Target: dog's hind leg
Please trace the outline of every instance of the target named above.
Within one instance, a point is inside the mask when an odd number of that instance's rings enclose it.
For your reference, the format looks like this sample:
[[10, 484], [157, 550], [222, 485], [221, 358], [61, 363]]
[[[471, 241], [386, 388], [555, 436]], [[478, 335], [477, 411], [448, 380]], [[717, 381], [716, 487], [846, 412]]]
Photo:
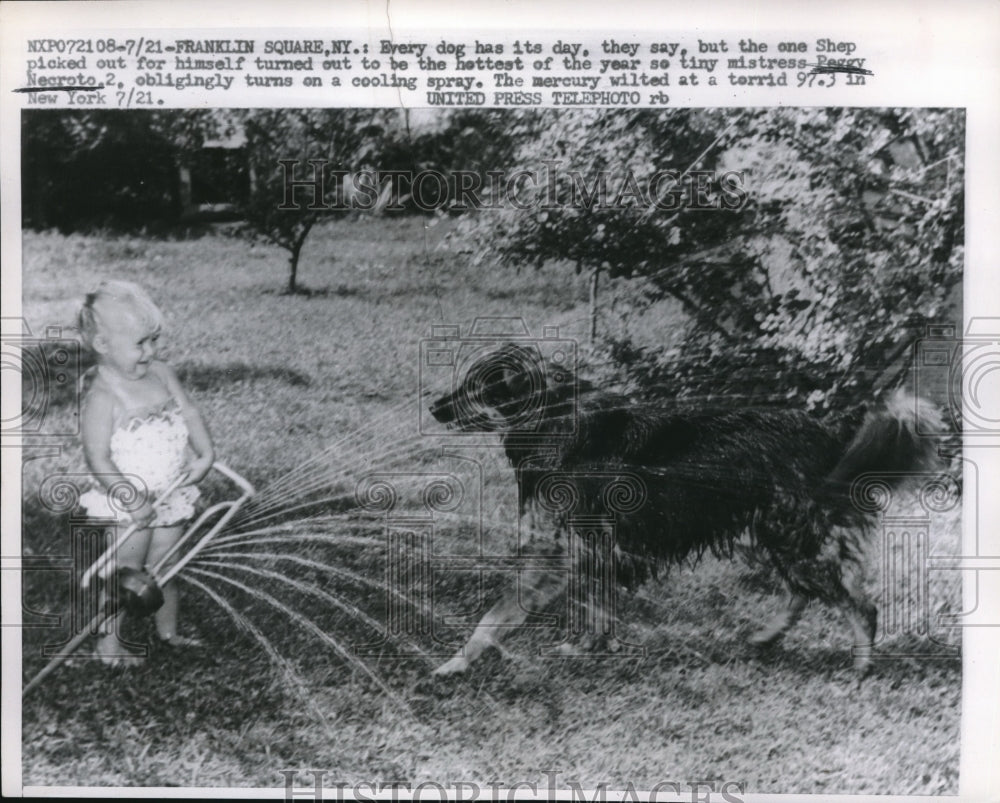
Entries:
[[505, 597], [486, 613], [467, 642], [458, 653], [435, 670], [433, 675], [442, 676], [464, 672], [473, 661], [489, 646], [499, 646], [499, 642], [513, 629], [523, 624], [530, 612], [540, 611], [565, 589], [569, 579], [565, 572], [527, 572], [519, 580], [516, 588], [508, 592]]
[[752, 644], [763, 646], [771, 644], [780, 639], [788, 629], [794, 625], [799, 619], [808, 602], [806, 597], [795, 592], [790, 592], [789, 600], [784, 610], [774, 615], [765, 627], [755, 633], [750, 640]]
[[870, 669], [874, 647], [874, 640], [877, 623], [877, 610], [874, 604], [867, 600], [852, 599], [845, 609], [852, 630], [853, 640], [852, 653], [854, 657], [854, 668], [864, 675]]
[[863, 589], [863, 577], [860, 571], [849, 573], [842, 581], [845, 596], [842, 605], [852, 632], [853, 642], [852, 653], [854, 657], [854, 668], [864, 675], [870, 667], [873, 654], [877, 623], [877, 609]]

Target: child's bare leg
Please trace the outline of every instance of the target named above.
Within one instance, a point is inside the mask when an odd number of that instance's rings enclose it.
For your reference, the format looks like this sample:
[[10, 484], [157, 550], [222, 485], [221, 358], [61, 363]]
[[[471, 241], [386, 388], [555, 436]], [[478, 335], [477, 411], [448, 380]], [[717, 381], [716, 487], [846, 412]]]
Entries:
[[[172, 579], [161, 587], [164, 599], [164, 603], [155, 615], [157, 633], [161, 639], [175, 646], [188, 646], [198, 644], [197, 640], [185, 638], [178, 633], [179, 601], [179, 592], [176, 581]], [[147, 566], [152, 570], [183, 534], [183, 526], [155, 527], [147, 556]], [[179, 559], [179, 554], [171, 557], [167, 564], [158, 568], [158, 574], [162, 574]]]
[[[96, 651], [104, 663], [112, 666], [141, 663], [144, 657], [131, 652], [118, 636], [119, 629], [124, 617], [124, 610], [107, 619], [102, 627], [103, 633], [97, 640]], [[141, 571], [151, 536], [151, 530], [146, 529], [135, 532], [119, 549], [115, 561], [114, 569], [125, 567]], [[107, 602], [107, 588], [101, 592], [99, 603], [103, 609]], [[113, 578], [114, 574], [108, 575]]]

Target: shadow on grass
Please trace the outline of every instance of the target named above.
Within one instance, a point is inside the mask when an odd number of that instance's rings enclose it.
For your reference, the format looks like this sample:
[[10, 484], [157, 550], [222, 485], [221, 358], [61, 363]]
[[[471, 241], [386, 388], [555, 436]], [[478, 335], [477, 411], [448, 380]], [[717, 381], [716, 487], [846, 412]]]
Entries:
[[334, 286], [312, 288], [299, 285], [294, 292], [286, 288], [276, 288], [268, 287], [261, 290], [261, 295], [270, 296], [303, 298], [307, 299], [342, 298], [354, 298], [375, 303], [395, 298], [411, 298], [418, 295], [439, 295], [447, 291], [446, 287], [431, 283], [409, 284], [402, 284], [398, 286], [374, 285], [370, 287], [356, 286], [343, 283]]
[[305, 298], [348, 297], [368, 295], [363, 289], [343, 284], [333, 287], [310, 288], [300, 285], [293, 291], [286, 288], [266, 288], [261, 291], [262, 295], [288, 296]]
[[[199, 240], [211, 236], [237, 236], [241, 223], [230, 215], [217, 215], [213, 217], [207, 215], [197, 220], [149, 220], [145, 219], [141, 222], [130, 223], [121, 221], [117, 223], [109, 219], [82, 221], [71, 226], [55, 224], [53, 228], [63, 235], [74, 235], [91, 237], [114, 243], [132, 239], [168, 242], [182, 242]], [[37, 232], [46, 232], [49, 226], [26, 226]], [[141, 251], [137, 250], [135, 256], [141, 255]]]
[[[44, 418], [51, 411], [78, 406], [82, 395], [81, 378], [95, 363], [89, 352], [79, 353], [78, 349], [70, 350], [57, 343], [43, 341], [26, 345], [21, 356], [22, 390], [26, 432], [34, 420], [44, 429]], [[291, 386], [304, 387], [311, 384], [312, 376], [285, 366], [271, 365], [253, 365], [243, 362], [234, 362], [218, 365], [203, 365], [184, 362], [174, 366], [179, 378], [186, 389], [202, 392], [219, 390], [234, 383], [276, 379]]]
[[201, 392], [215, 391], [234, 383], [273, 379], [283, 382], [291, 386], [305, 387], [311, 384], [312, 378], [307, 374], [284, 366], [252, 365], [241, 362], [233, 362], [221, 365], [196, 365], [182, 362], [176, 369], [179, 379], [186, 389]]

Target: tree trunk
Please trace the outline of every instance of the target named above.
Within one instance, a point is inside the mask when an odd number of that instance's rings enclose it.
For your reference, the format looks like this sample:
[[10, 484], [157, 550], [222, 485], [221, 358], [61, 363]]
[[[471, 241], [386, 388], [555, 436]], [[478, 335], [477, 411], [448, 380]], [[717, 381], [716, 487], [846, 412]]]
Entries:
[[299, 292], [297, 281], [297, 273], [300, 254], [305, 242], [312, 227], [312, 223], [308, 223], [302, 230], [292, 243], [290, 250], [289, 265], [289, 276], [287, 290], [287, 294], [295, 294]]
[[598, 293], [600, 267], [595, 267], [591, 273], [590, 284], [590, 332], [589, 336], [591, 345], [595, 342], [597, 333]]
[[297, 282], [297, 273], [299, 257], [301, 248], [296, 247], [292, 249], [289, 261], [289, 274], [287, 290], [287, 294], [294, 294], [298, 291]]

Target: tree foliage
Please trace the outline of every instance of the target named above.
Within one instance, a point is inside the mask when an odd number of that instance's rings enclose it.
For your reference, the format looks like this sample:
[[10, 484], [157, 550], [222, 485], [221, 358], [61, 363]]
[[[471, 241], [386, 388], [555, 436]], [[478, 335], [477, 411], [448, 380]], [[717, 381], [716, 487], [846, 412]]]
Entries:
[[281, 159], [299, 161], [295, 176], [309, 178], [308, 159], [324, 160], [326, 173], [342, 170], [354, 175], [361, 171], [397, 167], [400, 159], [411, 158], [404, 113], [393, 109], [287, 109], [226, 110], [194, 109], [176, 111], [57, 111], [25, 114], [23, 123], [24, 225], [42, 228], [55, 225], [64, 231], [97, 228], [166, 228], [180, 220], [179, 167], [185, 165], [192, 169], [194, 182], [213, 179], [198, 172], [199, 157], [205, 144], [218, 139], [244, 143], [241, 148], [232, 147], [239, 169], [246, 172], [248, 188], [245, 198], [231, 198], [244, 221], [242, 233], [277, 245], [289, 252], [288, 290], [296, 292], [299, 255], [311, 229], [325, 215], [347, 214], [351, 209], [337, 202], [346, 182], [349, 193], [352, 181], [328, 180], [321, 204], [332, 208], [310, 208], [311, 195], [299, 189], [296, 198], [304, 199], [300, 209], [281, 209], [285, 188]]
[[[385, 169], [385, 156], [391, 144], [405, 136], [405, 119], [398, 109], [257, 109], [240, 113], [236, 121], [246, 135], [248, 164], [252, 175], [250, 198], [242, 211], [247, 224], [244, 231], [281, 247], [289, 252], [288, 293], [298, 292], [298, 264], [303, 246], [312, 228], [325, 216], [351, 214], [350, 194], [354, 185], [350, 177], [362, 171]], [[298, 189], [293, 198], [295, 208], [283, 208], [286, 189], [286, 168], [294, 180], [307, 181], [317, 176], [308, 160], [323, 162], [315, 168], [324, 172], [323, 192], [315, 194], [312, 188]], [[294, 160], [295, 166], [282, 167], [280, 160]], [[349, 175], [340, 178], [338, 171]]]
[[26, 111], [22, 116], [22, 185], [24, 226], [39, 228], [56, 227], [65, 232], [90, 228], [143, 228], [154, 222], [173, 223], [179, 215], [177, 158], [186, 150], [198, 147], [216, 126], [212, 113], [202, 110], [164, 111], [70, 110]]
[[[891, 367], [926, 324], [950, 313], [963, 262], [964, 113], [954, 109], [778, 109], [753, 110], [445, 110], [412, 127], [409, 113], [398, 109], [339, 109], [26, 112], [22, 117], [24, 225], [68, 230], [113, 224], [143, 228], [153, 219], [177, 220], [177, 165], [192, 160], [207, 141], [240, 132], [250, 191], [242, 209], [244, 234], [276, 244], [289, 253], [288, 290], [298, 291], [299, 258], [310, 231], [324, 216], [354, 214], [343, 202], [346, 179], [328, 181], [321, 202], [310, 208], [311, 192], [298, 189], [299, 209], [281, 209], [286, 190], [282, 158], [296, 161], [297, 179], [310, 178], [308, 159], [325, 160], [327, 173], [395, 170], [414, 175], [431, 169], [453, 180], [458, 172], [503, 172], [499, 206], [463, 210], [457, 237], [483, 261], [522, 266], [569, 260], [582, 272], [627, 280], [639, 295], [639, 307], [669, 300], [683, 310], [684, 322], [653, 342], [629, 333], [603, 332], [604, 346], [641, 386], [672, 396], [796, 399], [823, 407], [891, 384], [899, 378]], [[405, 177], [385, 198], [380, 184], [377, 211], [418, 211], [450, 199], [424, 196], [417, 205]], [[726, 197], [726, 172], [740, 173], [747, 198], [708, 212], [697, 199]]]
[[[820, 109], [739, 110], [546, 111], [517, 113], [509, 130], [517, 145], [511, 171], [558, 165], [559, 181], [520, 187], [520, 202], [466, 216], [462, 235], [473, 239], [481, 259], [540, 267], [552, 260], [571, 260], [579, 269], [639, 280], [646, 304], [672, 298], [686, 313], [681, 340], [671, 348], [626, 337], [608, 338], [610, 352], [642, 386], [675, 397], [798, 401], [822, 407], [861, 397], [899, 381], [899, 372], [890, 370], [927, 323], [941, 317], [962, 274], [964, 116], [960, 110]], [[721, 197], [725, 172], [740, 172], [748, 195], [742, 208], [705, 210], [694, 200], [698, 181], [708, 197]], [[593, 191], [606, 183], [604, 202], [585, 203], [580, 187]], [[664, 170], [681, 178], [676, 184], [663, 183]], [[671, 200], [663, 192], [670, 185], [678, 195]]]

